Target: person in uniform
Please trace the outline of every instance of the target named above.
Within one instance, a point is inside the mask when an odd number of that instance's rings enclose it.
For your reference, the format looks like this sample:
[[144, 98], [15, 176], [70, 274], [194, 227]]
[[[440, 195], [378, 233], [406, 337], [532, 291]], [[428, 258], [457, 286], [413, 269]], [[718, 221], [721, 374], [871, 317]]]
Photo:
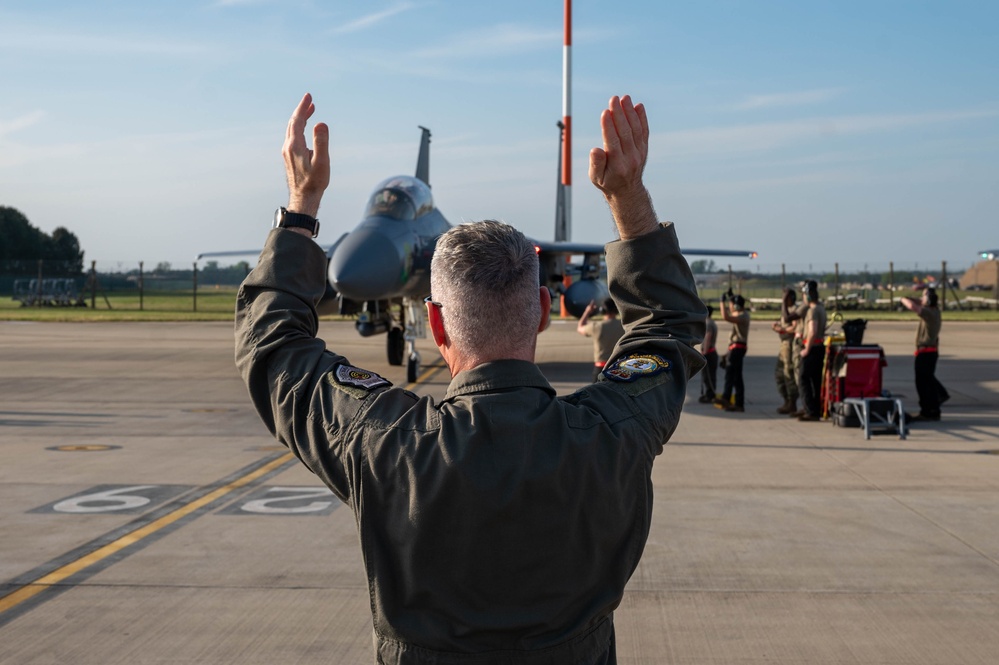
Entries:
[[785, 288], [782, 299], [781, 312], [781, 318], [772, 324], [772, 328], [779, 336], [780, 346], [775, 369], [775, 380], [778, 391], [784, 402], [776, 411], [781, 414], [789, 414], [797, 411], [798, 389], [797, 378], [794, 367], [794, 342], [796, 335], [796, 324], [789, 319], [788, 313], [793, 310], [795, 303], [795, 293], [793, 289]]
[[605, 315], [604, 321], [590, 321], [590, 317], [596, 310], [596, 304], [591, 301], [587, 306], [577, 325], [577, 332], [582, 335], [593, 338], [594, 361], [593, 376], [593, 381], [597, 381], [613, 351], [616, 344], [624, 333], [624, 329], [618, 316], [618, 310], [612, 298], [607, 298], [602, 305]]
[[808, 309], [804, 319], [802, 330], [802, 349], [800, 353], [801, 362], [799, 382], [804, 412], [797, 418], [801, 421], [819, 421], [822, 415], [821, 390], [825, 353], [824, 338], [827, 319], [824, 305], [819, 299], [817, 282], [811, 280], [806, 283], [805, 292]]
[[[725, 372], [725, 380], [723, 392], [720, 398], [716, 398], [713, 402], [716, 407], [730, 412], [744, 412], [745, 393], [743, 375], [743, 362], [746, 355], [750, 322], [750, 314], [745, 308], [744, 298], [740, 295], [733, 295], [731, 289], [721, 297], [720, 310], [723, 319], [733, 324], [729, 342]], [[734, 404], [731, 402], [734, 393]]]
[[906, 296], [900, 299], [902, 305], [919, 316], [920, 321], [916, 336], [915, 367], [915, 380], [920, 408], [919, 414], [915, 416], [908, 416], [907, 420], [925, 420], [938, 421], [941, 416], [941, 405], [950, 398], [948, 392], [935, 376], [935, 371], [938, 360], [939, 334], [942, 325], [937, 293], [931, 286], [923, 290], [920, 302]]
[[704, 357], [706, 364], [701, 373], [702, 380], [701, 387], [701, 394], [698, 401], [702, 403], [712, 403], [717, 396], [716, 391], [716, 379], [718, 363], [718, 356], [716, 348], [717, 338], [717, 323], [712, 319], [713, 309], [710, 305], [706, 305], [707, 315], [705, 322], [705, 331], [701, 347], [701, 353]]
[[[807, 290], [807, 282], [802, 285], [802, 302], [793, 308], [788, 305], [786, 300], [782, 300], [781, 311], [781, 319], [790, 323], [793, 330], [792, 353], [792, 373], [797, 389], [798, 396], [802, 395], [801, 386], [801, 365], [802, 359], [804, 318], [808, 311]], [[797, 418], [805, 413], [804, 408], [788, 412], [791, 417]]]
[[[357, 367], [318, 338], [316, 306], [326, 288], [326, 257], [308, 228], [280, 227], [271, 231], [259, 261], [239, 289], [235, 325], [235, 361], [263, 424], [355, 513], [370, 594], [376, 662], [390, 664], [615, 664], [614, 611], [641, 556], [651, 525], [653, 463], [677, 426], [689, 379], [705, 362], [694, 346], [702, 340], [705, 312], [671, 223], [659, 223], [641, 176], [648, 156], [649, 125], [644, 107], [615, 96], [600, 116], [603, 146], [590, 152], [590, 179], [606, 198], [620, 238], [605, 247], [609, 290], [619, 308], [625, 332], [598, 381], [560, 398], [534, 362], [538, 332], [546, 328], [552, 295], [539, 281], [539, 262], [533, 244], [512, 226], [490, 221], [458, 225], [439, 237], [431, 263], [431, 294], [426, 303], [430, 332], [453, 377], [441, 402], [394, 386], [375, 372]], [[291, 117], [283, 150], [290, 193], [287, 211], [315, 220], [330, 175], [329, 128], [321, 122], [313, 127], [313, 150], [308, 148], [304, 130], [316, 107], [306, 94]]]

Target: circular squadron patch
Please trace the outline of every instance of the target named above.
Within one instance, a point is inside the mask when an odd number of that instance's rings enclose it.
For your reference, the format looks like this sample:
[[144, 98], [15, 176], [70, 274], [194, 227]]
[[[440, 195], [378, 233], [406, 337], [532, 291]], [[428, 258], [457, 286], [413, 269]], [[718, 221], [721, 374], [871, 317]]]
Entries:
[[364, 389], [369, 391], [377, 387], [391, 385], [391, 382], [377, 374], [370, 371], [347, 365], [339, 365], [336, 369], [334, 375], [336, 382], [342, 385]]
[[644, 377], [653, 376], [669, 369], [670, 365], [669, 361], [658, 355], [652, 354], [634, 354], [619, 359], [604, 369], [602, 373], [607, 379], [622, 382], [631, 382]]

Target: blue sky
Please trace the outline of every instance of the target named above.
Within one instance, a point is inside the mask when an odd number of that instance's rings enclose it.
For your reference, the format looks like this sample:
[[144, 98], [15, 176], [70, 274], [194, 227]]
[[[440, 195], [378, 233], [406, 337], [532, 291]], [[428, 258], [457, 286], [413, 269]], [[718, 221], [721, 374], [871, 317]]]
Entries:
[[[340, 1], [194, 0], [137, 3], [0, 1], [0, 205], [15, 206], [46, 233], [64, 225], [79, 236], [87, 261], [187, 265], [202, 251], [260, 247], [276, 207], [287, 200], [280, 149], [288, 116], [304, 91], [315, 95], [318, 118], [332, 125], [333, 183], [321, 211], [323, 244], [357, 224], [373, 185], [389, 175], [414, 172], [420, 124], [432, 128], [431, 179], [436, 202], [451, 223], [498, 217], [541, 239], [552, 235], [562, 71], [562, 0], [509, 0], [502, 3], [449, 0]], [[675, 221], [684, 246], [756, 249], [761, 259], [733, 265], [765, 270], [871, 266], [968, 267], [979, 249], [998, 247], [999, 169], [999, 2], [704, 0], [700, 2], [575, 0], [573, 31], [573, 240], [603, 242], [613, 237], [606, 206], [586, 177], [587, 150], [599, 142], [598, 116], [610, 95], [628, 93], [648, 107], [653, 136], [646, 180], [661, 218]]]

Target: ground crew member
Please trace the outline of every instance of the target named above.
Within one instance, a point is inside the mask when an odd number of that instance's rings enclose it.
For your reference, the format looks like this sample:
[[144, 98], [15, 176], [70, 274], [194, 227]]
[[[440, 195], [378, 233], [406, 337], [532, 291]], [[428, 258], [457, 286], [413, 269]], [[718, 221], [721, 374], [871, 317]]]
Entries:
[[[720, 311], [723, 319], [733, 324], [726, 358], [725, 381], [722, 395], [713, 402], [716, 407], [731, 412], [743, 412], [745, 396], [743, 373], [743, 361], [746, 354], [750, 322], [750, 314], [745, 308], [744, 298], [740, 295], [733, 295], [730, 288], [727, 293], [723, 293], [720, 304]], [[735, 398], [734, 404], [730, 403], [733, 393]]]
[[941, 416], [941, 405], [950, 398], [949, 393], [935, 377], [935, 371], [939, 355], [939, 334], [942, 325], [937, 293], [931, 286], [923, 290], [920, 302], [906, 296], [900, 299], [903, 306], [917, 314], [920, 319], [916, 337], [915, 364], [915, 380], [920, 407], [920, 413], [915, 416], [909, 416], [907, 420], [923, 420], [938, 421]]
[[[781, 306], [781, 319], [792, 323], [794, 334], [792, 345], [792, 372], [799, 396], [802, 394], [801, 387], [801, 365], [802, 359], [804, 318], [808, 311], [807, 292], [807, 282], [802, 287], [802, 302], [792, 309], [783, 299]], [[804, 408], [789, 412], [790, 417], [798, 418], [805, 413]]]
[[779, 335], [780, 347], [775, 368], [775, 380], [779, 394], [784, 399], [783, 403], [776, 411], [781, 414], [790, 414], [797, 410], [798, 389], [797, 378], [794, 368], [794, 342], [796, 335], [796, 326], [794, 322], [786, 318], [787, 313], [793, 309], [796, 300], [794, 290], [785, 288], [783, 294], [780, 320], [773, 323], [771, 328]]
[[618, 316], [618, 310], [612, 298], [606, 298], [603, 304], [605, 315], [604, 321], [589, 321], [590, 317], [596, 310], [596, 304], [591, 301], [587, 306], [577, 325], [577, 333], [593, 338], [594, 364], [592, 380], [596, 381], [603, 370], [614, 349], [615, 345], [624, 333], [624, 329]]
[[[326, 288], [326, 256], [305, 228], [272, 229], [258, 264], [242, 284], [237, 300], [236, 363], [265, 426], [354, 511], [368, 580], [378, 664], [615, 664], [613, 614], [644, 548], [652, 518], [652, 463], [677, 426], [689, 378], [704, 364], [694, 347], [702, 339], [705, 313], [671, 223], [659, 223], [641, 176], [647, 159], [649, 129], [644, 107], [614, 96], [600, 118], [604, 146], [590, 152], [590, 179], [605, 195], [621, 239], [605, 246], [609, 290], [620, 310], [625, 332], [598, 382], [559, 398], [534, 362], [537, 334], [547, 325], [552, 295], [540, 282], [535, 247], [518, 230], [497, 222], [463, 223], [439, 237], [432, 259], [428, 322], [435, 344], [453, 374], [442, 402], [398, 388], [376, 373], [356, 367], [317, 338], [316, 305]], [[292, 115], [283, 149], [290, 192], [289, 211], [315, 219], [330, 176], [328, 127], [320, 122], [313, 129], [313, 151], [307, 145], [303, 129], [316, 108], [307, 94]]]
[[817, 282], [811, 280], [806, 284], [805, 293], [808, 306], [802, 330], [801, 368], [799, 381], [804, 413], [799, 416], [799, 421], [819, 421], [822, 415], [821, 391], [825, 353], [824, 337], [827, 319], [824, 305], [819, 299]]
[[712, 403], [717, 396], [716, 391], [716, 378], [718, 363], [718, 356], [716, 348], [717, 338], [717, 323], [712, 319], [713, 308], [707, 304], [707, 316], [705, 322], [705, 332], [701, 347], [701, 352], [707, 362], [701, 373], [702, 380], [701, 387], [701, 394], [698, 401], [702, 403]]

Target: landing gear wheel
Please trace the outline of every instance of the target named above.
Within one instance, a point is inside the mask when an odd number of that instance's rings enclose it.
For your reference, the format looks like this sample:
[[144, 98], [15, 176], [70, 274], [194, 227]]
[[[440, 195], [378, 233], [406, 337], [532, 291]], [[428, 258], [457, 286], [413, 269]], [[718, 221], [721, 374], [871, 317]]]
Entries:
[[394, 366], [398, 366], [402, 365], [405, 352], [405, 343], [404, 333], [402, 328], [392, 328], [388, 331], [387, 338], [387, 353], [388, 363]]
[[410, 354], [407, 365], [407, 382], [412, 383], [416, 382], [420, 367], [420, 357], [418, 353], [414, 352]]

